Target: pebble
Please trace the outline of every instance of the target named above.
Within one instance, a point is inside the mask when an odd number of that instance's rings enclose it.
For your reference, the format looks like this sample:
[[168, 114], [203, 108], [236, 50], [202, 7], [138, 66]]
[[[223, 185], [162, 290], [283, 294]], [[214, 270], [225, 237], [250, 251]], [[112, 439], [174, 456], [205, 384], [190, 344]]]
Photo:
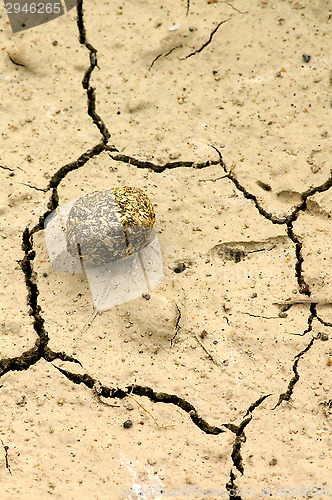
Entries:
[[133, 424], [131, 420], [127, 420], [123, 423], [123, 427], [126, 428], [130, 428], [134, 425]]
[[320, 337], [322, 341], [328, 341], [329, 339], [329, 337], [327, 333], [326, 332], [322, 332], [324, 333], [321, 333], [321, 337]]
[[303, 61], [306, 63], [308, 63], [310, 61], [311, 57], [310, 55], [304, 54], [301, 56], [303, 57]]
[[180, 263], [172, 270], [176, 273], [182, 273], [186, 268], [186, 267], [185, 263]]

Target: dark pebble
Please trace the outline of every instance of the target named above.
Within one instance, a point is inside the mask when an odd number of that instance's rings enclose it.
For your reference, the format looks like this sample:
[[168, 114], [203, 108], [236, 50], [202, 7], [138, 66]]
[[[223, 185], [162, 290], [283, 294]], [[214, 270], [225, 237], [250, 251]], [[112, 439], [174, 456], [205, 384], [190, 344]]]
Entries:
[[302, 294], [307, 295], [309, 296], [310, 294], [310, 289], [308, 284], [306, 283], [302, 283], [300, 286], [299, 292]]
[[186, 265], [184, 263], [180, 263], [172, 270], [176, 273], [181, 273], [186, 269]]
[[47, 271], [46, 273], [45, 271], [43, 274], [43, 277], [47, 277], [48, 275]]
[[329, 337], [327, 333], [323, 332], [321, 335], [321, 337], [320, 337], [322, 341], [328, 341], [329, 339]]
[[271, 186], [266, 183], [263, 182], [258, 180], [257, 183], [262, 189], [266, 191], [270, 191], [272, 190]]
[[148, 294], [142, 294], [142, 297], [146, 299], [146, 300], [150, 300], [150, 294], [146, 293]]
[[279, 318], [287, 318], [288, 316], [289, 315], [285, 312], [279, 312], [278, 315]]
[[301, 56], [303, 57], [303, 61], [306, 63], [308, 63], [310, 61], [311, 57], [310, 55], [304, 54]]
[[52, 43], [53, 46], [57, 46], [58, 45], [58, 41], [54, 40]]
[[126, 428], [130, 428], [134, 425], [133, 424], [131, 420], [127, 420], [123, 423], [123, 427]]
[[9, 175], [11, 177], [12, 177], [16, 174], [14, 172], [10, 172]]

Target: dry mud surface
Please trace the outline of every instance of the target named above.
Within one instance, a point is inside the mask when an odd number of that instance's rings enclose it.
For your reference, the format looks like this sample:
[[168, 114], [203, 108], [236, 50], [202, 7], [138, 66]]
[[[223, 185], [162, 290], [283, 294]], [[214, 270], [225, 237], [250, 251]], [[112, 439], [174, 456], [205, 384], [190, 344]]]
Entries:
[[[91, 499], [158, 498], [332, 498], [331, 429], [332, 414], [331, 145], [331, 13], [328, 0], [242, 1], [86, 1], [59, 19], [25, 32], [12, 34], [6, 13], [1, 6], [1, 204], [1, 266], [0, 395], [1, 399], [0, 452], [1, 500], [41, 498]], [[164, 267], [165, 278], [147, 299], [143, 297], [106, 311], [85, 328], [94, 311], [92, 299], [85, 276], [58, 274], [50, 265], [43, 230], [44, 218], [59, 205], [101, 188], [128, 185], [142, 188], [153, 202]]]

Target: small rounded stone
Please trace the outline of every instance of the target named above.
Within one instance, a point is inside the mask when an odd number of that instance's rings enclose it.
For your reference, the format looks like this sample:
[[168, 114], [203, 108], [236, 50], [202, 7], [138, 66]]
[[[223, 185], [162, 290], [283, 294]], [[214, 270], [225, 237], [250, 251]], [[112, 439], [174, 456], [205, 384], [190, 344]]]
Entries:
[[127, 420], [123, 423], [123, 427], [127, 429], [127, 428], [131, 428], [133, 425], [133, 424], [131, 420]]
[[187, 267], [185, 263], [181, 262], [182, 263], [178, 263], [176, 267], [173, 270], [173, 272], [178, 273], [182, 273]]
[[80, 198], [76, 201], [69, 212], [66, 229], [67, 251], [73, 256], [80, 258], [86, 263], [99, 266], [125, 259], [144, 248], [148, 244], [152, 228], [155, 220], [155, 216], [152, 204], [146, 195], [141, 189], [132, 187], [125, 187], [121, 188], [113, 188], [91, 193]]

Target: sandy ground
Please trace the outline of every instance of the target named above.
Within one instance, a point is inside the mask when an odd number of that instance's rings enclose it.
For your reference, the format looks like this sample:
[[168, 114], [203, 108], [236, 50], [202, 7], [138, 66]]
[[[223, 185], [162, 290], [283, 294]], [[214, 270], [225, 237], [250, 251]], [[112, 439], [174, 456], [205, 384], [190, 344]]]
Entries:
[[[170, 498], [332, 498], [331, 430], [332, 406], [332, 328], [331, 175], [331, 13], [326, 0], [235, 2], [191, 1], [188, 14], [186, 2], [152, 0], [112, 2], [92, 1], [84, 3], [84, 23], [88, 40], [98, 52], [90, 83], [96, 90], [96, 110], [111, 135], [107, 145], [114, 145], [121, 154], [160, 166], [172, 162], [195, 162], [193, 167], [180, 166], [159, 172], [111, 158], [103, 145], [98, 155], [90, 153], [103, 137], [87, 112], [87, 94], [80, 83], [90, 63], [89, 50], [79, 42], [76, 8], [51, 23], [13, 35], [6, 13], [1, 6], [1, 88], [0, 92], [1, 144], [1, 270], [0, 391], [1, 396], [0, 455], [1, 500], [40, 498], [77, 499]], [[93, 302], [85, 275], [58, 274], [50, 265], [43, 230], [30, 233], [46, 211], [53, 190], [46, 190], [60, 168], [75, 161], [85, 152], [89, 152], [84, 165], [57, 179], [60, 205], [92, 190], [129, 185], [143, 188], [154, 205], [165, 276], [148, 300], [142, 297], [99, 314], [86, 332], [82, 332], [93, 313]], [[24, 228], [36, 254], [21, 246]], [[228, 178], [214, 148], [222, 153]], [[209, 161], [216, 163], [195, 169], [195, 165]], [[107, 390], [122, 389], [107, 399]]]

